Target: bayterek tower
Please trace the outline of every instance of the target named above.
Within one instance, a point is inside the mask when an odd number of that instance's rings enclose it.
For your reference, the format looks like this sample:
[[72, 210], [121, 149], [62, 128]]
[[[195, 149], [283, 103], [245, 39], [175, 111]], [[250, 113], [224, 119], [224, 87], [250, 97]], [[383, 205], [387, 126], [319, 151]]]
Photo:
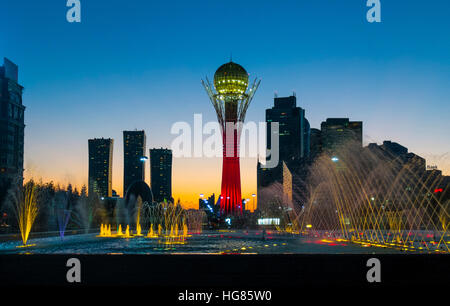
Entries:
[[231, 62], [224, 64], [217, 69], [214, 76], [214, 86], [212, 86], [208, 79], [202, 82], [216, 111], [218, 121], [221, 127], [223, 146], [223, 158], [222, 177], [220, 201], [220, 210], [222, 215], [242, 215], [241, 179], [240, 181], [239, 146], [240, 138], [242, 127], [248, 107], [261, 81], [255, 78], [251, 86], [249, 86], [249, 75], [245, 69], [239, 64]]

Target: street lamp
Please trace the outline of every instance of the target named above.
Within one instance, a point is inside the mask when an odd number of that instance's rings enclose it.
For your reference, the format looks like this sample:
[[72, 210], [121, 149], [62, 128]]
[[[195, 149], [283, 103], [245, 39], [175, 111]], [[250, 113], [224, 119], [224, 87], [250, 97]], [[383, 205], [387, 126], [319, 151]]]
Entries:
[[141, 162], [146, 162], [148, 158], [147, 156], [142, 156], [140, 159]]

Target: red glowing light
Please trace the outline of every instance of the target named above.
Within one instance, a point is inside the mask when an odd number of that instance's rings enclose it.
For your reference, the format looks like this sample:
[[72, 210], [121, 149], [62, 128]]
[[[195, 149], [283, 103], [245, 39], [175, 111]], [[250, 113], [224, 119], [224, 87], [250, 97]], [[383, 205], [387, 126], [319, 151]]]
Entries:
[[443, 192], [443, 189], [441, 188], [436, 188], [434, 191], [434, 193], [438, 193]]
[[239, 144], [240, 136], [236, 128], [233, 132], [233, 137], [227, 137], [226, 129], [223, 132], [223, 156], [222, 179], [221, 194], [220, 209], [222, 213], [226, 215], [231, 214], [242, 214], [242, 208], [240, 207], [241, 201], [241, 183], [240, 176], [239, 153]]

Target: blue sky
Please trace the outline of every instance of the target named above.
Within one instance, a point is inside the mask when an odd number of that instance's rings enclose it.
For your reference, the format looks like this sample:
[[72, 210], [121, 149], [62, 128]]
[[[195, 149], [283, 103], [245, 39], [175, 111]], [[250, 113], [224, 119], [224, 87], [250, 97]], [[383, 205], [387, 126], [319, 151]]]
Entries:
[[13, 1], [0, 0], [0, 57], [7, 57], [19, 65], [20, 83], [25, 86], [24, 101], [26, 107], [26, 166], [54, 180], [81, 182], [87, 181], [87, 139], [94, 137], [111, 137], [115, 139], [115, 175], [121, 179], [122, 129], [146, 129], [149, 147], [171, 146], [170, 126], [176, 121], [192, 122], [194, 113], [203, 113], [205, 120], [215, 120], [214, 112], [199, 80], [206, 75], [212, 77], [216, 68], [231, 58], [244, 66], [252, 77], [262, 77], [261, 86], [248, 112], [247, 120], [264, 121], [264, 109], [271, 106], [274, 92], [283, 97], [296, 91], [299, 105], [305, 108], [312, 127], [318, 128], [327, 117], [346, 117], [364, 122], [364, 143], [391, 139], [426, 157], [436, 155], [433, 161], [450, 174], [448, 159], [438, 157], [450, 151], [450, 38], [450, 2], [446, 0], [415, 1], [399, 0], [382, 0], [382, 23], [370, 24], [365, 20], [367, 9], [365, 0], [207, 1], [82, 0], [82, 23], [67, 23], [65, 0]]

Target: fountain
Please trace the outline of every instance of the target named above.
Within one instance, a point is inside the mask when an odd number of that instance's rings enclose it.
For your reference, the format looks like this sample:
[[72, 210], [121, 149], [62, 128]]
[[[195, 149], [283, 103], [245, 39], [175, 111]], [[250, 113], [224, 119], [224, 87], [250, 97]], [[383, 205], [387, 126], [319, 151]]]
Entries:
[[138, 223], [137, 222], [136, 228], [136, 232], [135, 236], [143, 236], [142, 233], [141, 225]]
[[142, 198], [139, 196], [137, 200], [136, 222], [136, 236], [142, 236], [141, 231], [140, 218], [141, 212], [141, 208], [143, 204], [142, 202]]
[[118, 227], [116, 235], [118, 236], [122, 236], [123, 234], [121, 224], [119, 224], [119, 227]]
[[131, 238], [132, 236], [130, 234], [130, 228], [128, 224], [125, 231], [125, 235], [124, 233], [123, 238]]
[[66, 193], [64, 192], [58, 192], [54, 197], [52, 201], [53, 202], [54, 212], [56, 216], [60, 238], [63, 239], [67, 225], [71, 215], [71, 210], [68, 209], [68, 197]]
[[156, 238], [159, 236], [154, 232], [153, 228], [153, 224], [151, 224], [146, 237], [149, 238]]
[[[414, 165], [388, 160], [370, 152], [355, 155], [340, 151], [338, 161], [324, 155], [318, 158], [310, 167], [303, 183], [292, 185], [292, 190], [302, 195], [301, 199], [285, 203], [285, 185], [274, 184], [264, 192], [275, 196], [275, 200], [267, 204], [262, 201], [258, 204], [262, 217], [279, 217], [279, 223], [272, 225], [276, 230], [254, 232], [233, 230], [214, 232], [201, 230], [205, 220], [205, 211], [184, 210], [179, 203], [164, 202], [158, 203], [142, 201], [139, 195], [135, 200], [132, 195], [128, 204], [120, 200], [113, 209], [107, 208], [98, 198], [82, 196], [74, 199], [70, 207], [63, 190], [58, 187], [53, 193], [32, 183], [25, 184], [24, 189], [16, 194], [13, 201], [19, 225], [23, 246], [30, 246], [29, 237], [31, 229], [36, 220], [35, 229], [42, 230], [42, 224], [50, 224], [49, 232], [40, 234], [45, 237], [33, 239], [33, 243], [40, 245], [31, 250], [36, 253], [74, 251], [82, 253], [120, 253], [201, 252], [239, 252], [252, 249], [258, 253], [276, 252], [279, 246], [285, 246], [286, 252], [300, 253], [309, 252], [389, 253], [402, 252], [449, 253], [449, 221], [450, 203], [437, 192], [447, 190], [438, 177], [414, 170]], [[98, 238], [91, 234], [63, 236], [67, 226], [83, 229], [99, 226]], [[16, 244], [5, 241], [0, 244], [0, 252], [17, 252]], [[38, 206], [42, 212], [45, 202], [49, 208], [47, 220], [42, 213], [37, 219]], [[59, 234], [54, 238], [56, 225], [48, 220], [57, 222]], [[188, 247], [180, 246], [189, 243]], [[277, 248], [269, 251], [272, 246]]]
[[70, 218], [71, 212], [70, 210], [62, 209], [58, 210], [57, 211], [57, 215], [58, 227], [60, 235], [60, 238], [63, 239], [68, 222]]
[[206, 213], [202, 210], [189, 210], [185, 212], [186, 218], [186, 223], [188, 227], [192, 234], [193, 233], [199, 234], [203, 231], [202, 230], [203, 223], [206, 223], [207, 219]]
[[151, 229], [153, 229], [153, 225], [158, 225], [158, 232], [157, 237], [162, 238], [157, 241], [162, 244], [181, 244], [185, 243], [188, 231], [180, 230], [186, 227], [187, 229], [185, 212], [181, 205], [168, 202], [164, 202], [154, 205], [144, 205], [144, 217], [148, 220], [151, 225]]
[[407, 163], [367, 150], [358, 155], [342, 150], [339, 154], [339, 161], [333, 160], [324, 154], [311, 166], [303, 209], [297, 210], [294, 220], [304, 234], [325, 236], [366, 246], [374, 246], [394, 248], [404, 251], [450, 252], [448, 227], [450, 207], [449, 203], [443, 203], [434, 191], [441, 183], [437, 177], [418, 169], [417, 160]]
[[99, 233], [98, 237], [112, 237], [111, 229], [111, 225], [101, 224], [100, 229], [100, 235]]
[[94, 216], [97, 214], [101, 214], [102, 209], [98, 200], [93, 196], [89, 197], [85, 196], [81, 196], [73, 207], [71, 215], [72, 215], [72, 220], [79, 228], [84, 229], [84, 233], [88, 233], [94, 221]]
[[23, 190], [16, 190], [16, 192], [12, 194], [13, 200], [15, 204], [15, 211], [18, 222], [22, 240], [23, 246], [21, 247], [32, 246], [27, 244], [30, 232], [38, 213], [38, 205], [36, 199], [36, 186], [33, 181], [31, 181], [24, 185]]
[[[136, 234], [131, 234], [130, 225], [126, 225], [125, 233], [122, 232], [122, 224], [118, 225], [117, 233], [114, 235], [111, 234], [110, 225], [102, 224], [101, 223], [99, 237], [120, 237], [124, 238], [143, 237], [141, 224], [140, 221], [142, 221], [150, 223], [149, 229], [145, 237], [146, 238], [158, 238], [158, 243], [167, 245], [176, 244], [183, 244], [186, 242], [186, 238], [192, 236], [188, 234], [188, 226], [184, 212], [180, 205], [165, 202], [155, 205], [149, 205], [145, 203], [142, 204], [144, 215], [143, 220], [138, 213], [136, 220]], [[155, 226], [157, 227], [157, 231], [154, 230]]]

